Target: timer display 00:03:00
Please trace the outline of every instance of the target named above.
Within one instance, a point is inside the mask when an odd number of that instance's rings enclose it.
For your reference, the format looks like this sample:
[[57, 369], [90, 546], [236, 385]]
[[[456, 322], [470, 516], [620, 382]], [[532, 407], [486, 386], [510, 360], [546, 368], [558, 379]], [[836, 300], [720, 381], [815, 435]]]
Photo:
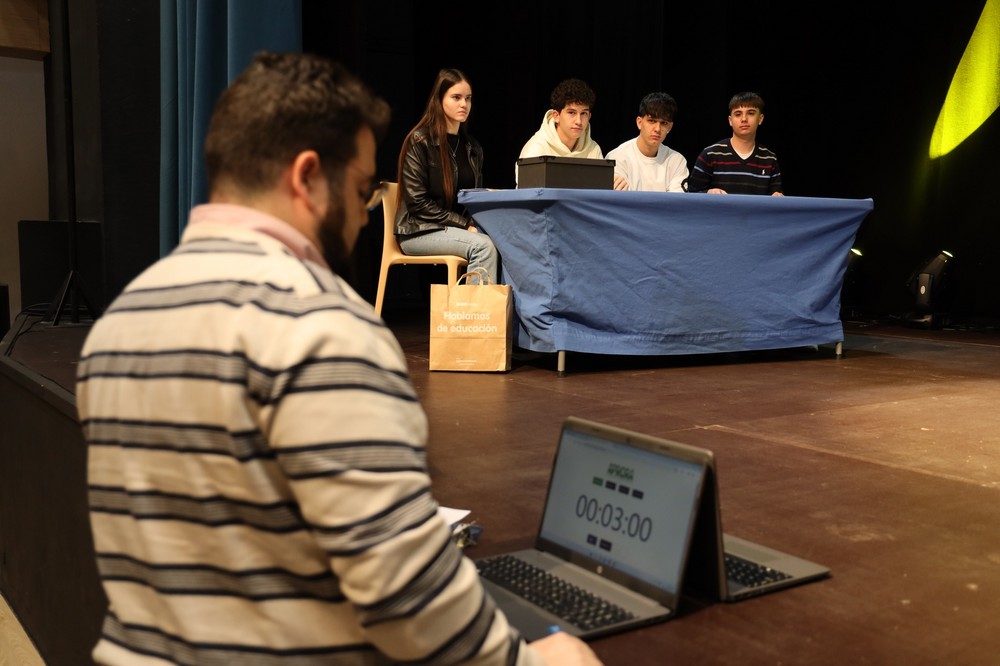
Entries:
[[576, 504], [576, 515], [580, 518], [584, 518], [590, 522], [626, 535], [632, 538], [638, 538], [642, 541], [647, 541], [650, 537], [652, 529], [652, 520], [635, 513], [626, 513], [623, 508], [610, 504], [603, 504], [596, 499], [580, 494]]

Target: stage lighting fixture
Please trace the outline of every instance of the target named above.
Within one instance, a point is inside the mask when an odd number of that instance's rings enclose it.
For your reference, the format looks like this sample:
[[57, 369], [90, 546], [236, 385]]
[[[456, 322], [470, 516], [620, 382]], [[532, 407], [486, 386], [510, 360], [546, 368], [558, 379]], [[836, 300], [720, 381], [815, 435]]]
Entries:
[[942, 251], [913, 273], [909, 281], [908, 286], [915, 296], [915, 310], [910, 319], [910, 323], [927, 327], [933, 327], [948, 323], [950, 315], [948, 276], [953, 266], [954, 255], [946, 249]]
[[847, 266], [845, 271], [841, 294], [841, 319], [852, 319], [858, 317], [861, 311], [860, 304], [861, 291], [860, 268], [863, 254], [860, 249], [852, 247], [849, 252]]
[[978, 22], [971, 36], [953, 77], [933, 131], [929, 148], [929, 157], [933, 159], [946, 155], [967, 139], [1000, 108], [1000, 73], [997, 44], [1000, 37], [1000, 0], [986, 0]]

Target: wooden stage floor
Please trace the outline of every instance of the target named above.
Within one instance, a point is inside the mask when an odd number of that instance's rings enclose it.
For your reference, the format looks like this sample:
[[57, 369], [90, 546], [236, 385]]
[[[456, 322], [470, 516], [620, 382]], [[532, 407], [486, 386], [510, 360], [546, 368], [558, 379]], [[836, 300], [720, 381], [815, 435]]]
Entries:
[[[472, 557], [528, 544], [537, 525], [558, 429], [566, 416], [575, 415], [712, 449], [718, 461], [723, 520], [726, 531], [829, 565], [833, 577], [744, 602], [713, 604], [652, 627], [595, 641], [592, 645], [606, 664], [989, 664], [1000, 657], [1000, 332], [965, 330], [924, 331], [885, 323], [847, 323], [843, 357], [837, 360], [831, 347], [736, 354], [647, 358], [568, 355], [566, 376], [557, 375], [554, 354], [516, 362], [509, 373], [487, 374], [428, 372], [426, 315], [387, 312], [387, 320], [399, 338], [430, 421], [429, 461], [438, 500], [446, 506], [467, 508], [484, 530]], [[19, 339], [12, 356], [31, 357], [36, 372], [72, 389], [72, 356], [86, 330], [66, 327], [62, 351], [37, 328]]]

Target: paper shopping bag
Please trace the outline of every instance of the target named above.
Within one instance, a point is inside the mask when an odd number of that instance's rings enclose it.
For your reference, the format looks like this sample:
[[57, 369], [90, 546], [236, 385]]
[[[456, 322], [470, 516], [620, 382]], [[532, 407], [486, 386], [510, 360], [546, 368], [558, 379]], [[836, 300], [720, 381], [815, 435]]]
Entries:
[[[431, 298], [429, 370], [492, 372], [507, 371], [511, 369], [513, 303], [510, 286], [489, 283], [486, 273], [466, 273], [460, 277], [456, 285], [431, 284]], [[468, 277], [481, 277], [481, 284], [469, 284]]]

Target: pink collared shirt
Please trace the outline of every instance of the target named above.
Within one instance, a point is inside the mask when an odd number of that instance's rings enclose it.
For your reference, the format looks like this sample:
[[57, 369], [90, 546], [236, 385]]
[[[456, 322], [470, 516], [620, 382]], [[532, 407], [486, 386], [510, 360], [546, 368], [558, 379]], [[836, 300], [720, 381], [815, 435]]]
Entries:
[[252, 230], [268, 235], [282, 243], [300, 259], [311, 261], [325, 267], [329, 268], [318, 248], [300, 232], [283, 220], [253, 208], [234, 204], [209, 203], [195, 206], [190, 213], [188, 225], [207, 223], [224, 224]]

